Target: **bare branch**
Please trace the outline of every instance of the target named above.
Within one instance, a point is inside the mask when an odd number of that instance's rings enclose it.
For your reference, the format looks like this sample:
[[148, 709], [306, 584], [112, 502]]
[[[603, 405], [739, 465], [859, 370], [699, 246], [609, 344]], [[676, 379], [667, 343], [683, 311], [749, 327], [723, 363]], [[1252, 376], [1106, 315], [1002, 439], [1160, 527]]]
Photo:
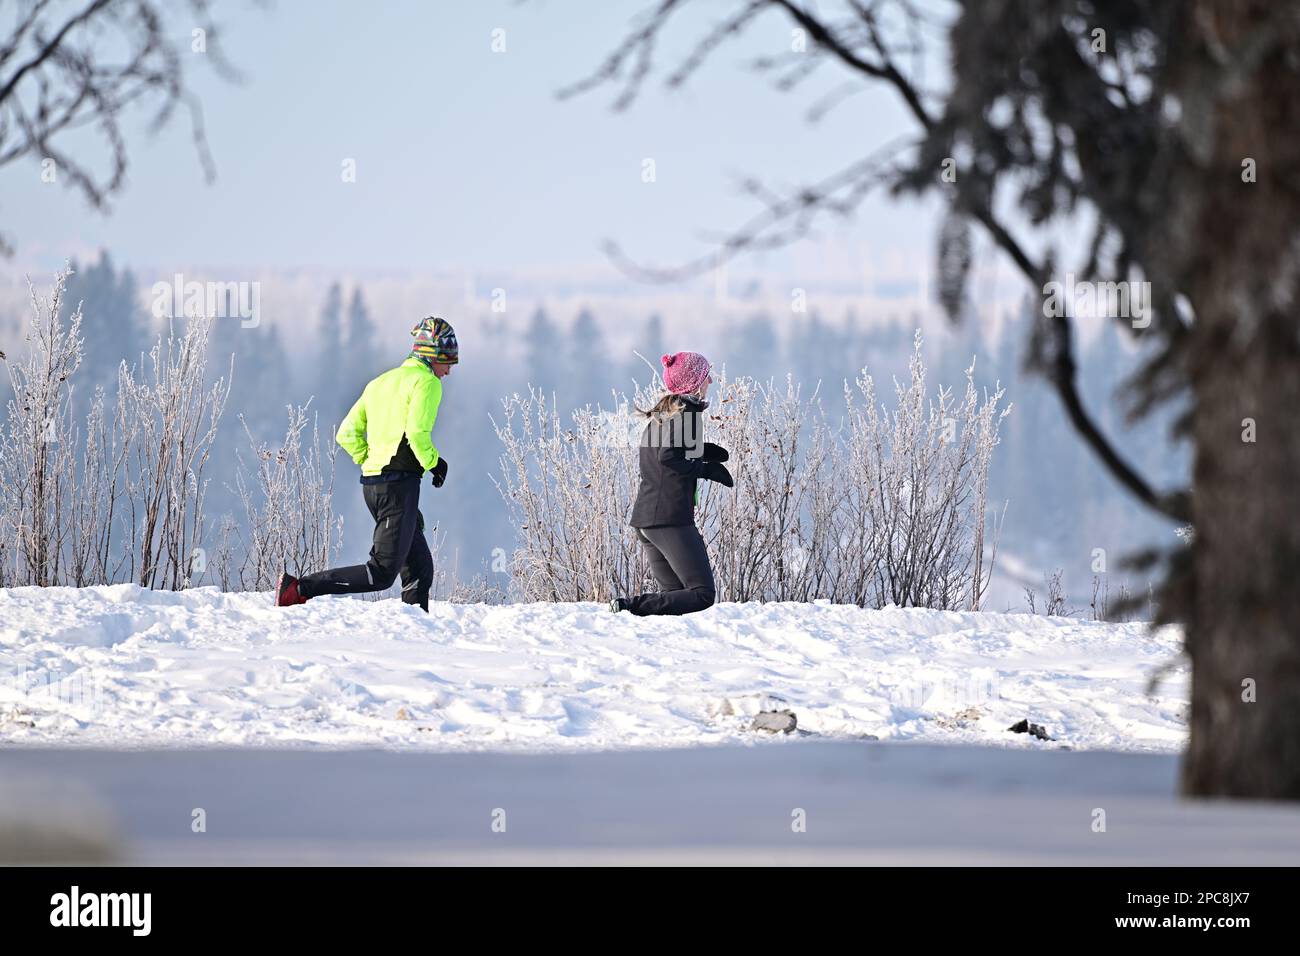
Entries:
[[[138, 104], [157, 104], [150, 126], [155, 132], [171, 120], [178, 105], [187, 110], [194, 146], [207, 181], [215, 179], [215, 169], [198, 102], [185, 81], [184, 57], [176, 39], [175, 9], [157, 0], [92, 0], [71, 15], [55, 15], [58, 6], [41, 1], [30, 4], [0, 48], [0, 166], [26, 156], [52, 160], [60, 179], [82, 194], [92, 207], [102, 209], [125, 182], [128, 149], [121, 124], [127, 109]], [[204, 60], [229, 81], [240, 77], [223, 55], [210, 0], [187, 0], [185, 5], [204, 38]], [[99, 172], [83, 146], [69, 151], [65, 134], [85, 126], [94, 127], [108, 154], [108, 172]]]
[[684, 84], [704, 62], [712, 52], [728, 39], [739, 34], [768, 3], [768, 0], [751, 0], [740, 11], [707, 33], [697, 44], [687, 57], [667, 78], [665, 82], [668, 87], [677, 88]]
[[635, 57], [637, 62], [623, 85], [623, 90], [613, 106], [617, 110], [624, 110], [636, 99], [642, 81], [652, 67], [654, 45], [660, 32], [675, 9], [681, 6], [684, 0], [660, 0], [659, 6], [638, 18], [640, 25], [633, 30], [590, 76], [556, 92], [556, 97], [561, 100], [571, 98], [603, 85], [620, 79], [630, 60]]
[[746, 191], [765, 201], [765, 209], [719, 242], [717, 248], [702, 256], [675, 267], [650, 267], [639, 264], [625, 256], [618, 245], [611, 241], [604, 244], [605, 253], [628, 275], [645, 281], [674, 282], [704, 274], [742, 253], [784, 246], [807, 234], [817, 216], [826, 213], [842, 216], [850, 215], [870, 189], [890, 181], [894, 163], [899, 154], [916, 144], [910, 137], [899, 137], [867, 156], [816, 183], [783, 196], [768, 191], [755, 180], [747, 180]]

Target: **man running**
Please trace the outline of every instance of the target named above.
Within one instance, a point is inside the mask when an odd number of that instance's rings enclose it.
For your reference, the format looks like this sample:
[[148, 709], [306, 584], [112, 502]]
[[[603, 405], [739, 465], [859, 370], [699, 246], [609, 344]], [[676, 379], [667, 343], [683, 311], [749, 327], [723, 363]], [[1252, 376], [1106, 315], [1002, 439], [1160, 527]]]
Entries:
[[447, 463], [432, 443], [431, 433], [442, 396], [442, 380], [458, 361], [458, 344], [453, 328], [443, 319], [430, 316], [411, 329], [415, 342], [404, 363], [370, 381], [340, 426], [336, 439], [361, 468], [363, 497], [376, 523], [369, 560], [364, 564], [316, 572], [299, 579], [283, 573], [277, 592], [277, 606], [296, 605], [318, 595], [385, 591], [401, 573], [403, 602], [427, 609], [433, 574], [432, 554], [423, 533], [424, 523], [418, 507], [422, 474], [430, 471], [433, 487], [441, 487], [447, 475]]

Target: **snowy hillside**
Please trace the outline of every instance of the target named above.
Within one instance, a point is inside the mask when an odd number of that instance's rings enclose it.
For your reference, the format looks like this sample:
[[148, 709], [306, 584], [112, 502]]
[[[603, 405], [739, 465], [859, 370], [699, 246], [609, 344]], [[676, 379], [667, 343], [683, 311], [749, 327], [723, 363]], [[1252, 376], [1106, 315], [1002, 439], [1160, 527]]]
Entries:
[[[722, 605], [686, 619], [639, 619], [588, 604], [490, 606], [434, 604], [431, 616], [392, 600], [318, 599], [298, 608], [275, 609], [266, 594], [224, 594], [205, 588], [182, 594], [121, 587], [0, 589], [0, 742], [105, 746], [306, 745], [529, 751], [679, 746], [756, 738], [748, 727], [759, 710], [792, 709], [801, 732], [838, 740], [865, 737], [1047, 748], [1177, 751], [1184, 742], [1187, 675], [1176, 630], [1032, 616], [815, 605]], [[1024, 718], [1044, 727], [1052, 742], [1006, 730]], [[1149, 677], [1167, 663], [1175, 666], [1148, 697]]]

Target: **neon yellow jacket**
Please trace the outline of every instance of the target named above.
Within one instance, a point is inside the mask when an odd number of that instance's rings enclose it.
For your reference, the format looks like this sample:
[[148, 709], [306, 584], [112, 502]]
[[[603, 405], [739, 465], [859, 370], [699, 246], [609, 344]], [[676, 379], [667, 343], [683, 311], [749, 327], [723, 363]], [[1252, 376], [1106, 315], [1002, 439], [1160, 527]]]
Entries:
[[336, 437], [339, 444], [361, 468], [364, 476], [378, 475], [392, 459], [405, 436], [413, 453], [426, 472], [437, 463], [439, 454], [430, 437], [440, 403], [442, 390], [440, 379], [418, 359], [408, 358], [398, 367], [384, 373], [369, 382], [341, 424]]

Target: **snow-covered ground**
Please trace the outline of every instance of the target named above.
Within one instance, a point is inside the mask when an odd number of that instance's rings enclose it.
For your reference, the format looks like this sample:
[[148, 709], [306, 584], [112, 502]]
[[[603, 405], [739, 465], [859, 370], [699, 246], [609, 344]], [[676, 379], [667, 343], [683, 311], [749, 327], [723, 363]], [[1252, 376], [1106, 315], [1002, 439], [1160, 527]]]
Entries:
[[[179, 594], [122, 587], [0, 589], [0, 744], [97, 747], [308, 746], [451, 750], [558, 751], [686, 746], [754, 739], [748, 725], [759, 710], [792, 709], [801, 731], [821, 737], [1175, 753], [1185, 741], [1186, 671], [1176, 630], [1023, 615], [791, 604], [729, 604], [683, 619], [639, 619], [591, 604], [490, 606], [435, 604], [430, 615], [396, 602], [322, 598], [292, 609], [275, 609], [266, 594], [225, 594], [206, 588]], [[1026, 718], [1044, 727], [1052, 742], [1008, 732], [1009, 725]], [[1147, 683], [1162, 668], [1167, 669], [1152, 695]]]

